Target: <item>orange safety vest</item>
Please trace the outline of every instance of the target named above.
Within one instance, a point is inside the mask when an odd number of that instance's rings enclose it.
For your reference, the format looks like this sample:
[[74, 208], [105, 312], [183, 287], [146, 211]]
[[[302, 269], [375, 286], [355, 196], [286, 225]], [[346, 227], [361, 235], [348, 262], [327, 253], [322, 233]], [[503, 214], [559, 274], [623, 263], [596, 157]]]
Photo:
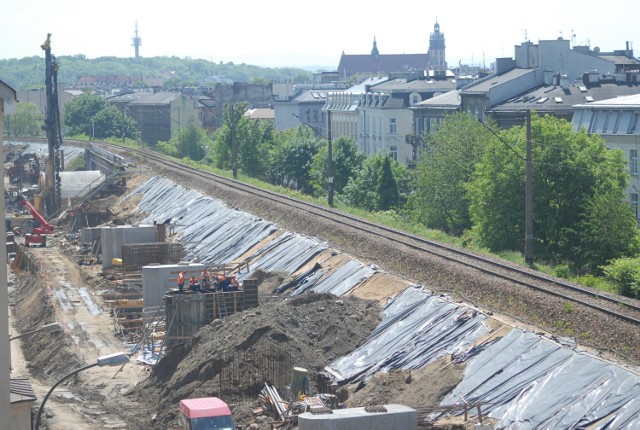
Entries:
[[184, 284], [184, 275], [181, 271], [178, 275], [178, 284]]

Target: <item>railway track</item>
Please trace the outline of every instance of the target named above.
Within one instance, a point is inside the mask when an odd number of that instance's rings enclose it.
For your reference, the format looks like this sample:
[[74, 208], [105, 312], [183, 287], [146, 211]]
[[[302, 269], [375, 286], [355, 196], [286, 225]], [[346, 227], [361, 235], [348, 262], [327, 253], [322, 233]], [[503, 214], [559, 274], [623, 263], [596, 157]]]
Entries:
[[[256, 187], [209, 172], [203, 171], [163, 157], [151, 151], [126, 148], [127, 153], [152, 161], [169, 169], [176, 169], [182, 174], [187, 174], [205, 181], [214, 181], [218, 185], [266, 199], [293, 210], [306, 212], [315, 217], [319, 217], [352, 229], [396, 243], [422, 253], [451, 262], [513, 284], [559, 298], [568, 302], [582, 305], [625, 322], [640, 326], [640, 305], [631, 299], [603, 293], [556, 279], [526, 268], [487, 256], [480, 255], [454, 246], [430, 240], [367, 221], [331, 208], [314, 204]], [[107, 149], [121, 152], [124, 148], [114, 144], [99, 144]]]

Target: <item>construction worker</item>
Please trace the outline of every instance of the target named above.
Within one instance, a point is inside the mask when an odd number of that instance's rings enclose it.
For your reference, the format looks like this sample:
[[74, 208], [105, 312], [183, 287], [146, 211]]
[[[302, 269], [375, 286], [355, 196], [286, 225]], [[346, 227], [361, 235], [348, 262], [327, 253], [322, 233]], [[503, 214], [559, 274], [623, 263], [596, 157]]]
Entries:
[[177, 281], [179, 294], [182, 294], [184, 289], [184, 283], [185, 281], [184, 272], [180, 271], [178, 275]]
[[207, 288], [211, 287], [210, 286], [210, 275], [209, 271], [205, 268], [202, 272], [201, 275], [201, 279], [202, 287]]
[[198, 279], [197, 280], [196, 276], [192, 276], [189, 281], [189, 286], [191, 291], [196, 291], [196, 292], [200, 290], [200, 287]]
[[229, 284], [225, 276], [224, 276], [220, 274], [216, 275], [216, 281], [217, 285], [216, 290], [219, 291], [227, 291], [228, 286]]
[[231, 290], [234, 291], [238, 291], [240, 290], [240, 286], [236, 276], [233, 276], [231, 279]]

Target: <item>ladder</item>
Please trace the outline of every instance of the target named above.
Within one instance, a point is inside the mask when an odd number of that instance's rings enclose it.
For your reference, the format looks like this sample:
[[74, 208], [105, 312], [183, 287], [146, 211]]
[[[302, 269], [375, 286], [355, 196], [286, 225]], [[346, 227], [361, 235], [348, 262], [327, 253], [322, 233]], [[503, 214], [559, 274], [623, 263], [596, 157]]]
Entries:
[[223, 292], [217, 292], [215, 293], [214, 293], [216, 298], [218, 310], [218, 317], [220, 318], [227, 317], [228, 313], [226, 303], [226, 297]]

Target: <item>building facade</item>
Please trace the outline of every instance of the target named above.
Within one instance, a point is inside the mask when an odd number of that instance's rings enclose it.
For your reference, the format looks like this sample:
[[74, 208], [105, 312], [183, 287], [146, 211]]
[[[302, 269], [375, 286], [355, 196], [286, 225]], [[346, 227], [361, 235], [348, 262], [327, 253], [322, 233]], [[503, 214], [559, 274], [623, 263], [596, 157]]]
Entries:
[[392, 76], [385, 82], [371, 86], [361, 98], [360, 105], [358, 109], [359, 115], [358, 149], [370, 155], [378, 153], [391, 155], [394, 159], [410, 167], [414, 166], [419, 158], [420, 143], [411, 137], [414, 135], [414, 115], [411, 108], [437, 95], [444, 94], [455, 90], [456, 84], [455, 79], [448, 73], [443, 77], [436, 78], [430, 71], [425, 71], [420, 74], [410, 74], [405, 77], [396, 77]]
[[608, 148], [617, 148], [623, 150], [628, 163], [629, 181], [627, 192], [627, 198], [635, 211], [636, 219], [640, 220], [639, 199], [640, 181], [638, 159], [640, 148], [640, 94], [589, 103], [575, 105], [572, 123], [575, 130], [583, 130], [590, 134], [598, 134], [605, 140]]
[[181, 93], [169, 92], [161, 92], [157, 93], [144, 93], [139, 97], [126, 104], [126, 111], [136, 122], [140, 130], [142, 141], [150, 145], [154, 145], [159, 141], [169, 141], [180, 129], [185, 128], [191, 124], [195, 124], [197, 107], [195, 99]]

